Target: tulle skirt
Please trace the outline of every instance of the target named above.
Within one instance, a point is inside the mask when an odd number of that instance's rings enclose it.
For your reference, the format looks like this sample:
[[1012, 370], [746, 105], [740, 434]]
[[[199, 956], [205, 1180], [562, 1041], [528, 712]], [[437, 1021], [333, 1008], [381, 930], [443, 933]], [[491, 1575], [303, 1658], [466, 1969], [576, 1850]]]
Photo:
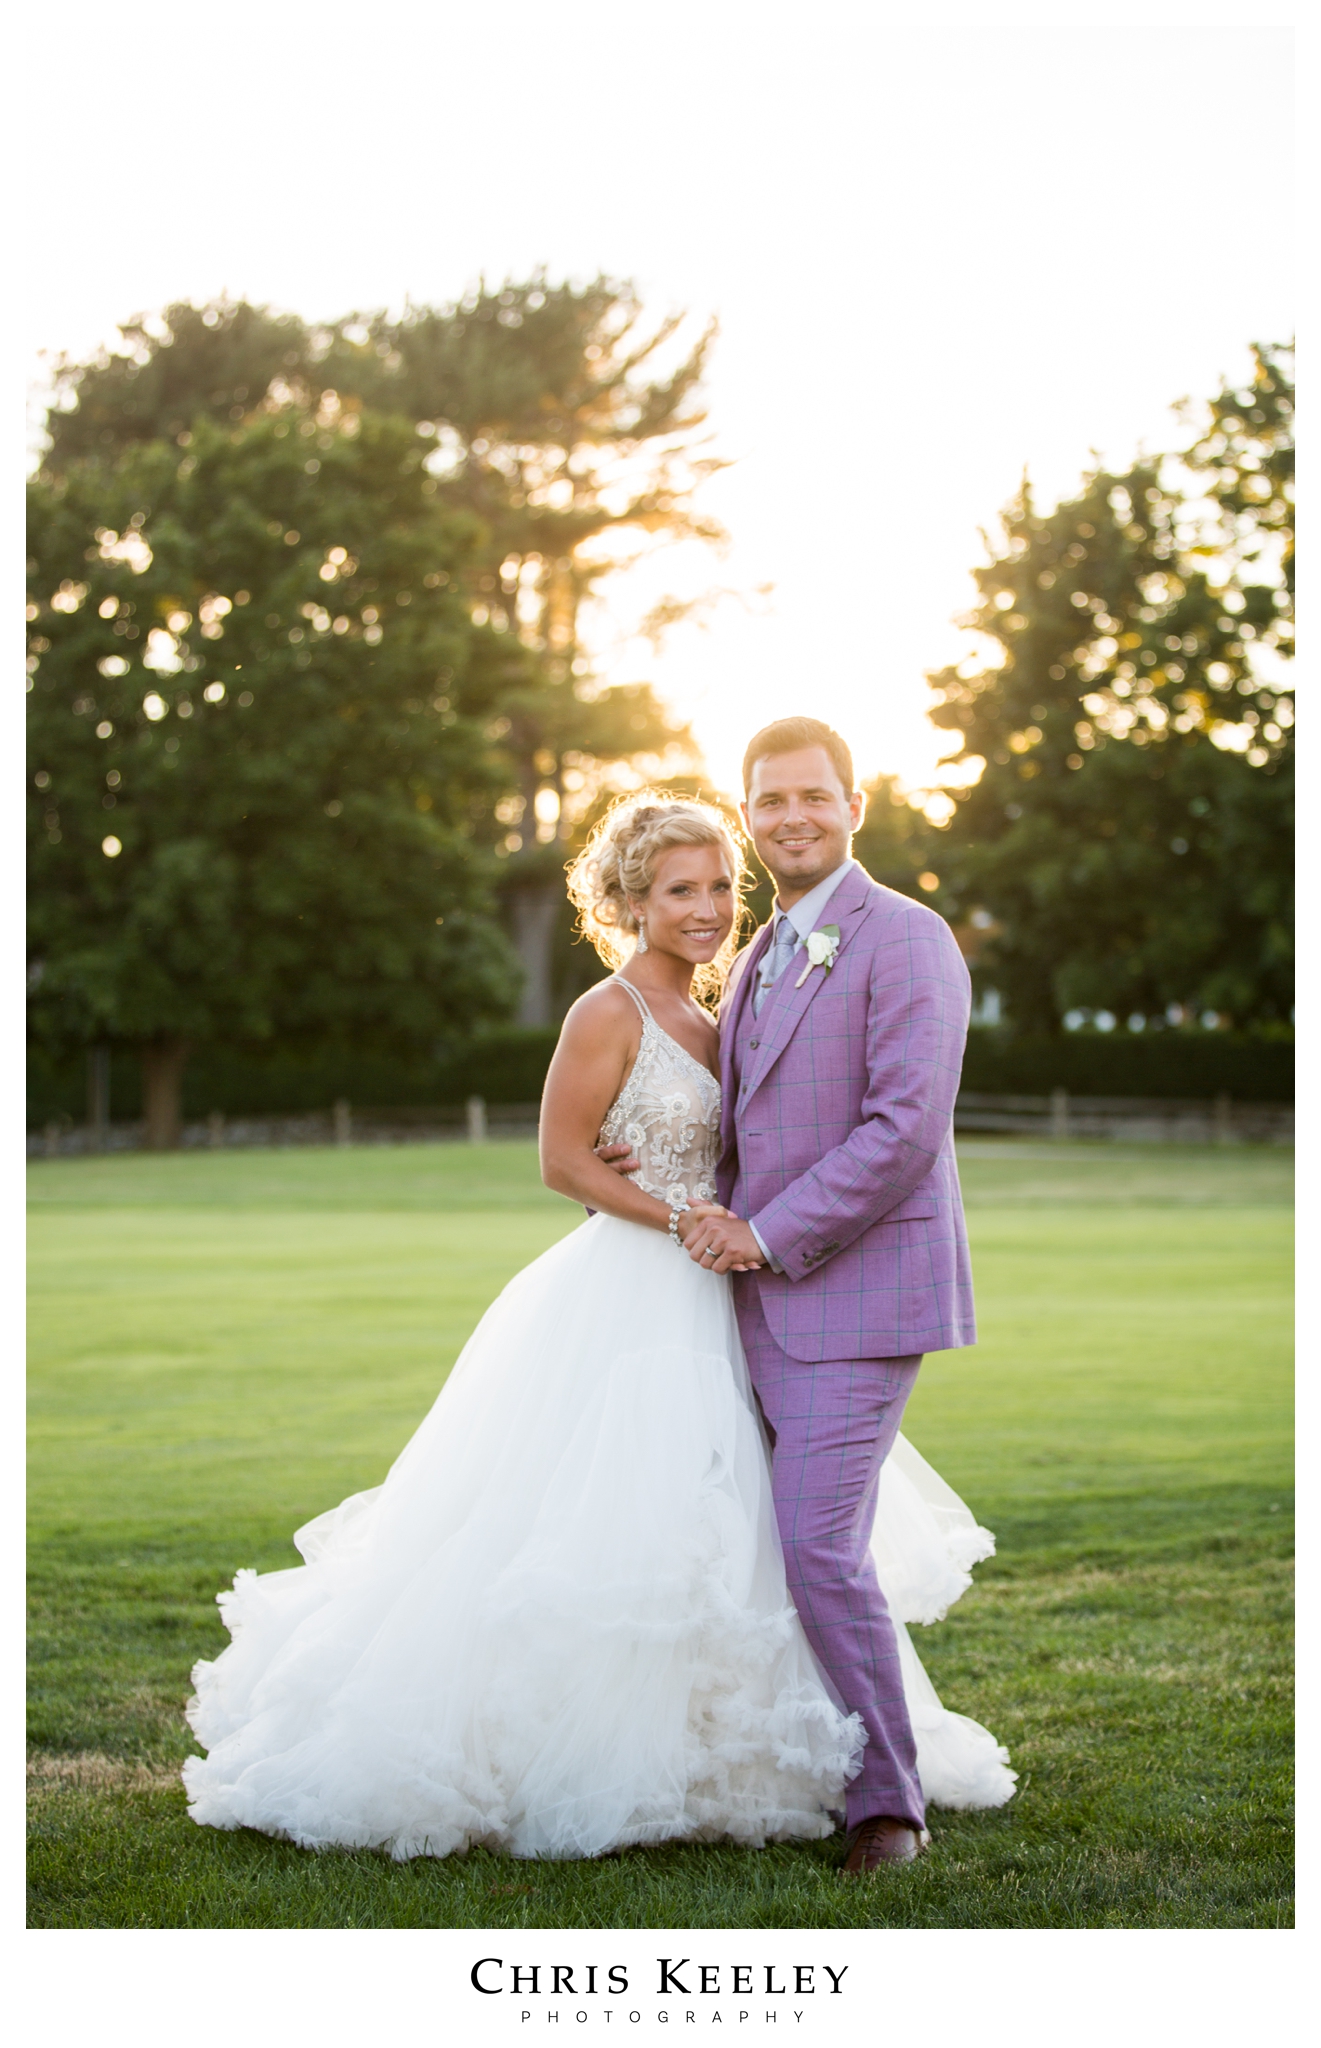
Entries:
[[[378, 1847], [401, 1859], [486, 1846], [523, 1857], [578, 1858], [663, 1839], [731, 1840], [751, 1845], [828, 1835], [862, 1751], [863, 1725], [831, 1702], [787, 1594], [765, 1450], [727, 1283], [698, 1269], [655, 1232], [596, 1215], [523, 1270], [484, 1315], [432, 1409], [379, 1488], [353, 1496], [295, 1533], [303, 1566], [261, 1575], [244, 1570], [218, 1599], [233, 1642], [215, 1661], [196, 1665], [188, 1719], [207, 1754], [183, 1766], [192, 1818], [222, 1828], [250, 1826], [309, 1847]], [[898, 1618], [933, 1619], [968, 1585], [968, 1566], [994, 1545], [903, 1439], [885, 1468], [875, 1541]], [[982, 1728], [941, 1708], [901, 1627], [905, 1676], [927, 1798], [955, 1806], [1000, 1804], [1014, 1789], [1005, 1754]]]

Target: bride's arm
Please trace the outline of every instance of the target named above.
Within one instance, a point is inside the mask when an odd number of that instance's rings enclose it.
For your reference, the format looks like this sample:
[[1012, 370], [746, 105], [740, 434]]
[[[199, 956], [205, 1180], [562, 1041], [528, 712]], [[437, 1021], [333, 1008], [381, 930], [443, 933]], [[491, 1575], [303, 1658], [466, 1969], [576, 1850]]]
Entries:
[[620, 1090], [638, 1045], [640, 1030], [634, 1006], [623, 992], [602, 987], [579, 999], [566, 1017], [548, 1073], [542, 1100], [539, 1135], [541, 1174], [545, 1186], [593, 1209], [667, 1232], [670, 1207], [641, 1190], [595, 1155], [602, 1124]]

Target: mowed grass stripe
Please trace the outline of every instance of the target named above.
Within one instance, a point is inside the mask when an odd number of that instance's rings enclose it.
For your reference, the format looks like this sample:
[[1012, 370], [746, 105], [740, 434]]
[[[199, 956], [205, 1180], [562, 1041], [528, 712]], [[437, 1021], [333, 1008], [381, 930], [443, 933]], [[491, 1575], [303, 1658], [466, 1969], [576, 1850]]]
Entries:
[[1265, 1209], [1128, 1212], [1077, 1205], [1053, 1211], [977, 1208], [969, 1211], [981, 1342], [965, 1351], [934, 1354], [925, 1364], [904, 1427], [953, 1483], [990, 1516], [1073, 1493], [1267, 1482], [1290, 1468], [1291, 1406], [1288, 1239], [1278, 1215]]

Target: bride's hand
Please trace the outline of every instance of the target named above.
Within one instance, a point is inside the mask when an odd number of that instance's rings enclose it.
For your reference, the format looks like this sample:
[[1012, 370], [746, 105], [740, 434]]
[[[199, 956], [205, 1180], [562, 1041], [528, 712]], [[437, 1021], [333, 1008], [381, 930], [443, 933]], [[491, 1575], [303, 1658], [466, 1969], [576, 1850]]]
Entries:
[[[703, 1254], [692, 1247], [690, 1239], [703, 1240], [711, 1234], [703, 1225], [714, 1219], [726, 1219], [736, 1227], [741, 1236], [751, 1237], [750, 1231], [728, 1208], [716, 1202], [695, 1202], [681, 1215], [677, 1227], [679, 1237], [690, 1256], [701, 1264]], [[753, 1237], [751, 1251], [742, 1243], [736, 1248], [723, 1248], [713, 1264], [703, 1269], [719, 1272], [753, 1272], [763, 1270], [764, 1263]]]

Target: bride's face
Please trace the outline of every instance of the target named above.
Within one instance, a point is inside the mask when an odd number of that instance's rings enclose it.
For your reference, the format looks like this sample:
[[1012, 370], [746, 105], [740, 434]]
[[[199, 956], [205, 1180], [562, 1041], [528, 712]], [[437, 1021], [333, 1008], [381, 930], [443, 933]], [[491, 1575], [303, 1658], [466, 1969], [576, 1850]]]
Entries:
[[696, 966], [713, 960], [731, 929], [737, 908], [734, 883], [727, 853], [718, 845], [673, 847], [660, 856], [650, 891], [645, 899], [629, 901], [634, 913], [644, 924], [649, 948], [670, 954]]

